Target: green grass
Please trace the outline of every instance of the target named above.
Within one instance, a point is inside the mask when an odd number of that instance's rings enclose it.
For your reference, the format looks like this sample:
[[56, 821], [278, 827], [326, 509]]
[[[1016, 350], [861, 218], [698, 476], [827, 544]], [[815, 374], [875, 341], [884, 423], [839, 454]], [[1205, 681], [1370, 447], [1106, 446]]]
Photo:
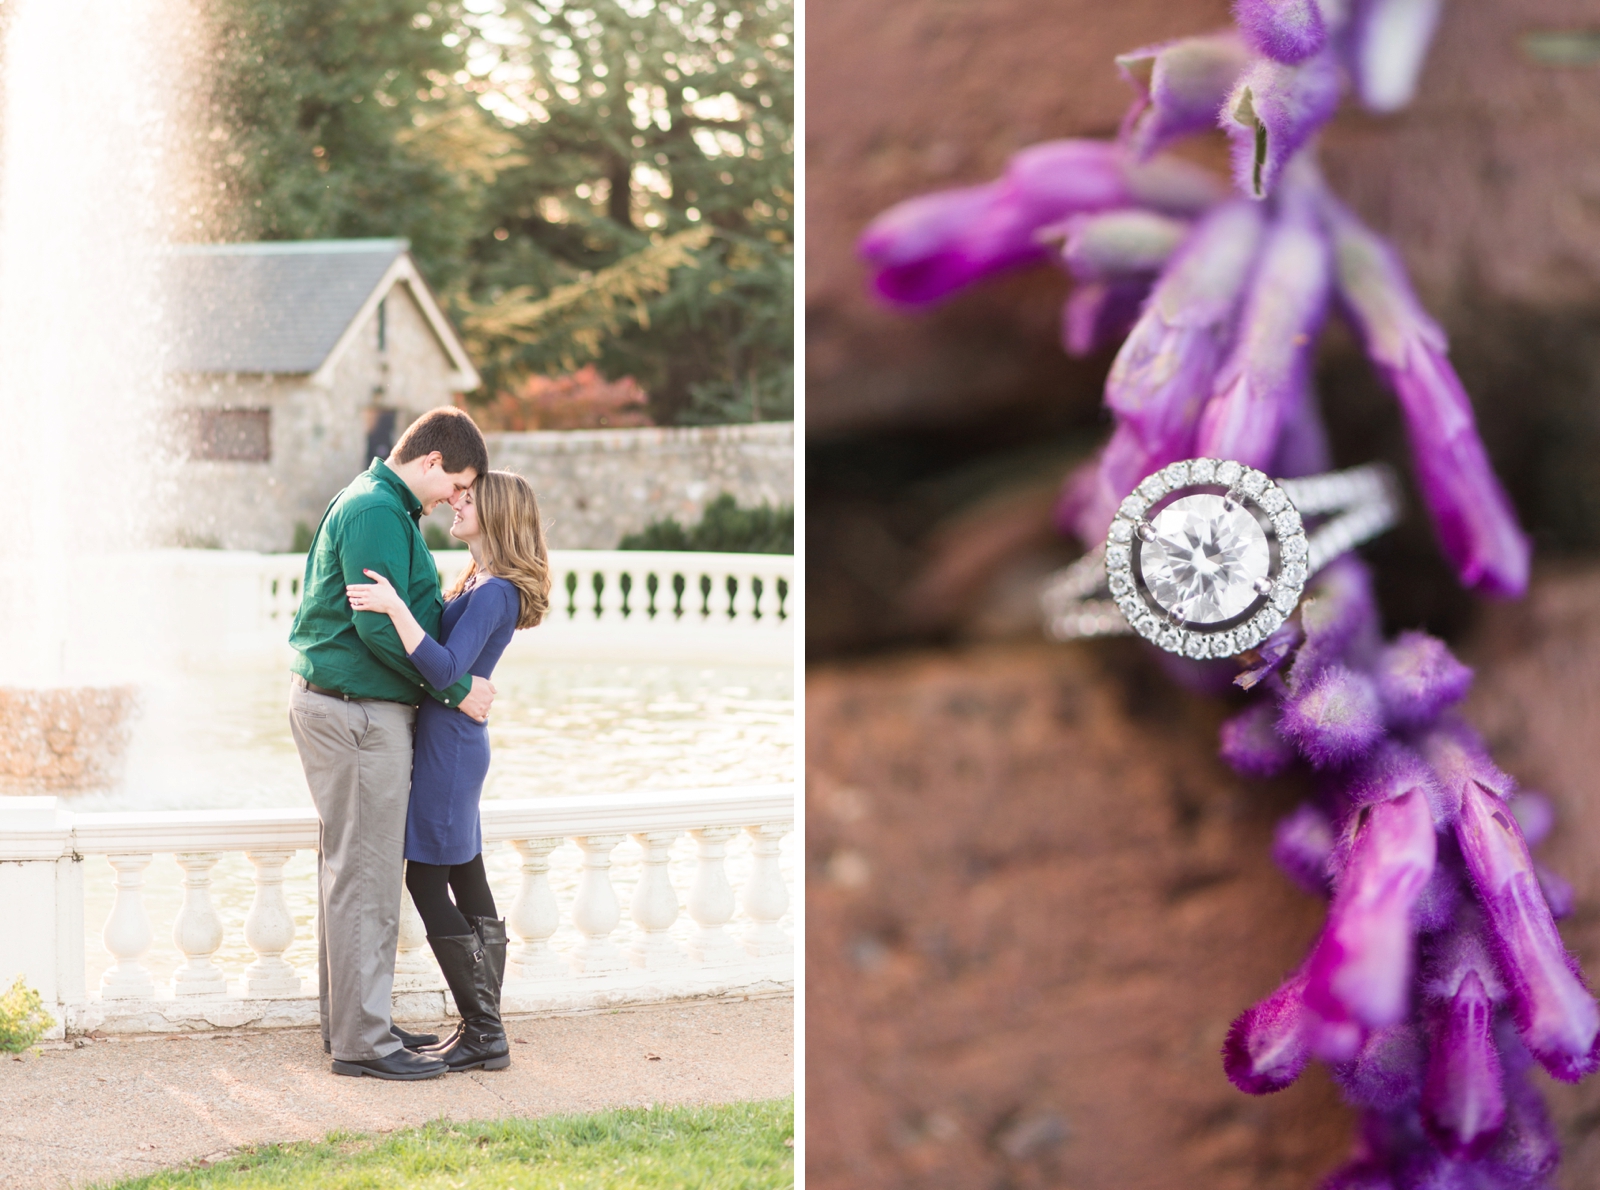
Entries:
[[102, 1185], [110, 1190], [158, 1190], [219, 1187], [282, 1190], [592, 1190], [763, 1190], [793, 1186], [793, 1100], [783, 1100], [712, 1107], [617, 1110], [589, 1115], [460, 1123], [445, 1121], [378, 1136], [335, 1133], [318, 1142], [260, 1146], [242, 1150], [208, 1168], [181, 1168]]

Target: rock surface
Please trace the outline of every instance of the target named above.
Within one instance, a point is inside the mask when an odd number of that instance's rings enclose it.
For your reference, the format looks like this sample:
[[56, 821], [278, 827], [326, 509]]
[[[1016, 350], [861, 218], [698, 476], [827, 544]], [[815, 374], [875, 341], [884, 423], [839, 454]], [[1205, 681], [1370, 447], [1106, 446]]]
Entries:
[[[1180, 692], [1141, 646], [1122, 639], [1055, 647], [1013, 643], [816, 666], [808, 681], [808, 1184], [817, 1190], [894, 1186], [1306, 1190], [1347, 1154], [1354, 1120], [1318, 1066], [1282, 1094], [1250, 1099], [1226, 1083], [1218, 1055], [1229, 1022], [1301, 960], [1324, 911], [1273, 868], [1267, 854], [1272, 826], [1301, 796], [1298, 782], [1245, 783], [1215, 759], [1216, 731], [1231, 702]], [[1600, 570], [1542, 574], [1526, 604], [1486, 609], [1466, 654], [1481, 666], [1469, 713], [1490, 733], [1502, 764], [1555, 801], [1557, 832], [1540, 857], [1576, 885], [1578, 910], [1562, 929], [1593, 976], [1600, 970], [1600, 703]], [[1600, 1081], [1557, 1089], [1540, 1076], [1564, 1133], [1566, 1190], [1600, 1185]]]

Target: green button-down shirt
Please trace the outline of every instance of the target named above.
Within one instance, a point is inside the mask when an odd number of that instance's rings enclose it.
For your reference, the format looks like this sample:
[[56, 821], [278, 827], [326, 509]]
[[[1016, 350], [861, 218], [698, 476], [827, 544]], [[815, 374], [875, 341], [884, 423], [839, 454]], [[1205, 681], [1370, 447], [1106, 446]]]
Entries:
[[297, 654], [290, 669], [312, 684], [339, 691], [353, 698], [388, 700], [417, 705], [424, 693], [454, 707], [471, 691], [471, 676], [442, 692], [429, 687], [410, 660], [388, 615], [353, 611], [349, 605], [345, 585], [373, 581], [362, 572], [368, 568], [389, 578], [425, 631], [438, 638], [442, 614], [442, 595], [436, 566], [420, 532], [421, 503], [402, 480], [378, 458], [329, 503], [308, 554], [300, 604], [289, 639]]

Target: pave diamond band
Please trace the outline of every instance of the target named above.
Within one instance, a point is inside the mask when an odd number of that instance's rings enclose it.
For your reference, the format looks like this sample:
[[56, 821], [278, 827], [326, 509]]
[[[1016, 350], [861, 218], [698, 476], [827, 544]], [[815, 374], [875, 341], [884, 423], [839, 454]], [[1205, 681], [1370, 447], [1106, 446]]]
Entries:
[[[1391, 469], [1381, 463], [1319, 476], [1274, 481], [1261, 472], [1227, 460], [1197, 459], [1174, 463], [1149, 476], [1122, 502], [1104, 544], [1044, 581], [1040, 596], [1047, 634], [1057, 640], [1134, 632], [1171, 652], [1197, 659], [1234, 656], [1254, 648], [1295, 612], [1308, 578], [1336, 557], [1394, 525], [1400, 507]], [[1309, 534], [1305, 518], [1321, 521]]]

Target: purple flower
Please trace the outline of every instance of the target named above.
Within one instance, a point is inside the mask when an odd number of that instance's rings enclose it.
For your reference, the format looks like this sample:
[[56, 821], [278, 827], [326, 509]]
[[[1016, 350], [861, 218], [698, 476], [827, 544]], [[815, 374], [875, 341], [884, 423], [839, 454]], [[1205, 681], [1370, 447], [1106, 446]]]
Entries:
[[1244, 777], [1270, 778], [1286, 770], [1294, 762], [1295, 750], [1276, 731], [1277, 709], [1269, 702], [1258, 702], [1225, 721], [1220, 727], [1220, 757]]
[[1402, 730], [1413, 730], [1434, 720], [1446, 708], [1458, 702], [1465, 696], [1473, 677], [1472, 671], [1456, 659], [1443, 642], [1422, 632], [1404, 632], [1380, 654], [1374, 674], [1387, 718], [1392, 725]]
[[1297, 64], [1319, 52], [1327, 41], [1327, 29], [1318, 0], [1234, 0], [1234, 17], [1250, 46], [1257, 53], [1289, 65]]
[[1320, 1183], [1319, 1190], [1398, 1190], [1386, 1165], [1367, 1158], [1361, 1158], [1339, 1168]]
[[1382, 714], [1374, 684], [1368, 676], [1336, 663], [1324, 668], [1304, 691], [1290, 697], [1278, 725], [1278, 732], [1293, 743], [1314, 767], [1325, 768], [1343, 764], [1364, 756], [1383, 734]]
[[1418, 747], [1439, 780], [1436, 817], [1442, 826], [1455, 821], [1467, 789], [1474, 786], [1487, 789], [1501, 798], [1509, 798], [1515, 790], [1515, 781], [1494, 764], [1477, 733], [1458, 718], [1446, 718], [1438, 723], [1418, 743]]
[[1555, 811], [1549, 799], [1543, 795], [1532, 791], [1523, 790], [1510, 799], [1510, 808], [1522, 831], [1525, 840], [1530, 848], [1539, 846], [1552, 830], [1555, 822]]
[[1392, 738], [1385, 738], [1354, 770], [1345, 784], [1344, 791], [1351, 804], [1357, 807], [1402, 796], [1413, 789], [1420, 790], [1432, 805], [1437, 797], [1437, 782], [1431, 769], [1415, 750]]
[[1539, 885], [1553, 918], [1558, 921], [1570, 916], [1575, 907], [1576, 894], [1572, 885], [1562, 877], [1550, 869], [1536, 862], [1534, 866]]
[[1383, 1111], [1395, 1111], [1417, 1100], [1422, 1091], [1427, 1049], [1421, 1032], [1410, 1023], [1402, 1023], [1374, 1031], [1366, 1038], [1354, 1060], [1335, 1067], [1334, 1076], [1349, 1103]]
[[1119, 152], [1114, 145], [1088, 140], [1063, 140], [1034, 146], [1013, 157], [1003, 178], [987, 184], [919, 196], [896, 205], [873, 220], [858, 241], [858, 254], [877, 270], [873, 287], [889, 302], [914, 305], [936, 301], [977, 280], [1003, 270], [1047, 259], [1047, 248], [1034, 237], [1039, 229], [1075, 213], [1125, 206], [1131, 199]]
[[1397, 111], [1411, 102], [1442, 6], [1442, 0], [1357, 0], [1348, 34], [1347, 53], [1350, 73], [1360, 100], [1369, 110], [1380, 112]]
[[1134, 158], [1142, 159], [1173, 140], [1213, 129], [1220, 108], [1249, 59], [1241, 38], [1231, 32], [1181, 39], [1146, 47], [1118, 56], [1115, 63], [1124, 78], [1139, 94], [1123, 122], [1122, 137]]
[[1322, 811], [1308, 803], [1302, 803], [1296, 810], [1281, 820], [1275, 829], [1271, 855], [1278, 867], [1303, 890], [1313, 895], [1326, 895], [1329, 890], [1330, 876], [1329, 868], [1334, 842], [1332, 825]]
[[1282, 666], [1285, 660], [1300, 646], [1304, 639], [1304, 632], [1297, 618], [1286, 621], [1254, 650], [1256, 660], [1240, 671], [1234, 679], [1234, 684], [1244, 690], [1250, 690]]
[[1063, 306], [1061, 338], [1064, 351], [1071, 357], [1083, 358], [1123, 340], [1136, 322], [1150, 289], [1149, 280], [1135, 280], [1087, 282], [1076, 285]]
[[[1184, 247], [1173, 257], [1114, 362], [1106, 383], [1105, 400], [1122, 425], [1129, 427], [1153, 457], [1167, 456], [1160, 465], [1188, 455], [1199, 410], [1209, 395], [1216, 364], [1260, 242], [1263, 217], [1249, 204], [1234, 202], [1219, 207], [1200, 221]], [[1117, 477], [1109, 489], [1118, 502], [1149, 472]]]
[[1304, 1001], [1313, 1012], [1332, 1023], [1351, 1021], [1372, 1030], [1397, 1024], [1406, 1017], [1412, 961], [1412, 907], [1434, 871], [1436, 842], [1431, 812], [1421, 791], [1412, 791], [1394, 800], [1373, 805], [1357, 814], [1348, 861], [1338, 878], [1326, 926], [1308, 961]]
[[1474, 1155], [1483, 1150], [1504, 1121], [1505, 1107], [1500, 1063], [1492, 1032], [1493, 1005], [1477, 970], [1467, 970], [1451, 999], [1435, 1014], [1423, 1096], [1423, 1112], [1432, 1132], [1451, 1156]]
[[1103, 542], [1120, 503], [1139, 482], [1152, 472], [1187, 455], [1182, 447], [1153, 450], [1146, 446], [1132, 426], [1122, 424], [1117, 426], [1099, 456], [1093, 475], [1085, 481], [1070, 483], [1057, 512], [1058, 523], [1067, 523], [1084, 544]]
[[1269, 466], [1286, 416], [1306, 388], [1310, 346], [1325, 316], [1329, 291], [1330, 265], [1328, 247], [1309, 200], [1301, 193], [1291, 193], [1265, 239], [1229, 358], [1219, 372], [1200, 421], [1195, 451], [1200, 456], [1233, 459], [1252, 467]]
[[1330, 196], [1322, 206], [1334, 242], [1335, 276], [1340, 296], [1365, 342], [1366, 352], [1396, 392], [1404, 415], [1422, 493], [1432, 515], [1445, 552], [1466, 585], [1490, 595], [1517, 597], [1526, 590], [1530, 548], [1479, 438], [1470, 402], [1447, 358], [1445, 335], [1417, 303], [1394, 251]]
[[1287, 684], [1291, 694], [1305, 690], [1326, 666], [1341, 658], [1365, 665], [1368, 654], [1377, 655], [1378, 615], [1369, 570], [1359, 557], [1351, 553], [1329, 564], [1311, 582], [1308, 599], [1301, 606], [1300, 619], [1306, 638], [1287, 674]]
[[1097, 281], [1158, 273], [1190, 233], [1190, 225], [1187, 221], [1139, 209], [1129, 209], [1072, 217], [1065, 224], [1066, 237], [1061, 258], [1074, 277], [1083, 281]]
[[1600, 1009], [1577, 973], [1556, 929], [1521, 832], [1505, 804], [1471, 780], [1466, 784], [1455, 832], [1467, 868], [1489, 922], [1501, 972], [1508, 982], [1518, 1028], [1530, 1050], [1554, 1077], [1574, 1082], [1597, 1067], [1596, 1040], [1600, 1032]]
[[1529, 1083], [1526, 1074], [1531, 1064], [1528, 1054], [1515, 1034], [1501, 1022], [1496, 1025], [1496, 1038], [1504, 1072], [1505, 1121], [1482, 1163], [1485, 1170], [1501, 1178], [1499, 1185], [1514, 1187], [1539, 1187], [1556, 1168], [1560, 1153], [1559, 1142], [1540, 1093]]
[[1270, 58], [1256, 58], [1241, 74], [1221, 109], [1219, 124], [1232, 137], [1235, 182], [1241, 192], [1259, 200], [1272, 192], [1285, 166], [1337, 109], [1341, 87], [1341, 71], [1332, 57], [1324, 52], [1297, 66], [1285, 65]]
[[1224, 1069], [1229, 1079], [1241, 1091], [1256, 1095], [1278, 1091], [1294, 1082], [1308, 1063], [1310, 1054], [1304, 1033], [1306, 1013], [1301, 999], [1306, 977], [1298, 971], [1286, 980], [1276, 992], [1240, 1015], [1231, 1026], [1223, 1048]]
[[1332, 469], [1331, 450], [1314, 390], [1304, 369], [1298, 373], [1300, 381], [1287, 403], [1274, 456], [1268, 472], [1274, 476], [1290, 478], [1318, 474]]

